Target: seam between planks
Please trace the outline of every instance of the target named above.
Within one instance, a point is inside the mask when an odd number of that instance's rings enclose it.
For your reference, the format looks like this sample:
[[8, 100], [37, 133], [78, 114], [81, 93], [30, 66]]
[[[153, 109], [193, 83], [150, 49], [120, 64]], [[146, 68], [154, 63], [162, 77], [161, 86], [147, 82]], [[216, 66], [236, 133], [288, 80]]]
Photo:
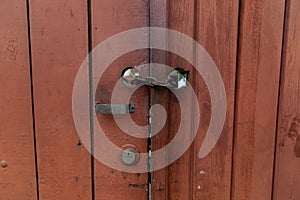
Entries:
[[275, 134], [274, 149], [273, 170], [272, 183], [271, 198], [272, 200], [274, 199], [275, 185], [276, 165], [277, 155], [277, 149], [278, 135], [279, 115], [280, 104], [281, 90], [281, 86], [283, 73], [282, 73], [284, 69], [283, 67], [285, 59], [285, 43], [286, 33], [288, 30], [288, 16], [290, 8], [290, 2], [285, 0], [284, 6], [283, 25], [282, 39], [281, 54], [281, 62], [280, 67], [279, 80], [278, 84], [279, 84], [278, 90], [277, 109], [276, 121]]
[[91, 154], [90, 158], [91, 164], [91, 189], [92, 197], [91, 195], [92, 200], [95, 200], [95, 180], [94, 155], [94, 113], [93, 115], [94, 110], [94, 106], [93, 83], [93, 61], [92, 54], [90, 54], [92, 51], [92, 4], [91, 0], [87, 0], [87, 13], [88, 33], [88, 60], [89, 66], [88, 66], [89, 86], [89, 104], [90, 124], [90, 130]]
[[27, 21], [28, 39], [28, 48], [29, 56], [30, 74], [30, 84], [31, 94], [32, 112], [32, 121], [33, 131], [34, 149], [35, 166], [36, 182], [36, 189], [37, 199], [39, 200], [39, 179], [37, 154], [37, 150], [36, 145], [37, 147], [36, 136], [36, 128], [35, 119], [34, 94], [33, 79], [32, 60], [32, 55], [31, 36], [30, 15], [30, 9], [29, 0], [26, 0]]
[[[241, 15], [242, 8], [242, 4], [241, 0], [239, 0], [238, 3], [239, 3], [238, 8], [238, 12], [237, 35], [236, 54], [236, 63], [235, 84], [234, 89], [235, 87], [234, 98], [234, 104], [233, 123], [235, 124], [237, 118], [237, 114], [238, 100], [237, 102], [238, 94], [239, 76], [239, 61], [240, 43], [240, 39], [241, 19], [242, 13]], [[234, 154], [235, 150], [236, 131], [236, 127], [234, 124], [233, 129], [232, 143], [231, 168], [231, 173], [230, 196], [230, 200], [234, 199], [233, 198], [234, 188], [234, 171], [235, 152]]]
[[[194, 171], [196, 163], [195, 157], [195, 151], [198, 152], [195, 149], [195, 140], [194, 140], [190, 147], [190, 152], [191, 150], [190, 157], [190, 187], [189, 198], [192, 200], [194, 199]], [[198, 33], [198, 14], [197, 10], [198, 0], [195, 0], [193, 6], [193, 38], [196, 42], [197, 39]], [[194, 63], [196, 60], [196, 50], [194, 45], [193, 47], [193, 54]], [[197, 74], [193, 73], [193, 83], [190, 84], [195, 85], [195, 81], [196, 75]], [[196, 115], [195, 114], [194, 109], [192, 109], [192, 116]], [[194, 128], [195, 128], [192, 121], [191, 125], [193, 130]], [[195, 72], [195, 69], [193, 69], [193, 72]], [[193, 98], [192, 101], [195, 101]], [[194, 102], [191, 104], [194, 105]], [[194, 131], [192, 130], [191, 130], [192, 133]], [[197, 156], [197, 152], [196, 154]]]

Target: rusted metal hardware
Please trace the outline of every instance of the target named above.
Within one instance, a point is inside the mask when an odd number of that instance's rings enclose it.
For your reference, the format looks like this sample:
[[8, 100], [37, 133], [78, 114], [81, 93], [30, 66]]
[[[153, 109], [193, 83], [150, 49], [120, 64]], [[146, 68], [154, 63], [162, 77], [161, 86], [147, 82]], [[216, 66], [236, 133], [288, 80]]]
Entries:
[[176, 68], [172, 71], [170, 73], [167, 80], [165, 81], [159, 81], [154, 77], [142, 77], [140, 74], [139, 70], [134, 67], [127, 67], [122, 73], [122, 78], [124, 83], [129, 86], [136, 86], [145, 85], [151, 87], [166, 87], [174, 89], [180, 89], [184, 88], [188, 86], [188, 79], [189, 71], [186, 71], [181, 68]]
[[133, 104], [104, 104], [96, 103], [95, 106], [95, 110], [97, 114], [123, 114], [134, 113], [135, 111], [135, 105]]
[[[138, 69], [134, 67], [129, 67], [122, 71], [122, 79], [124, 83], [125, 84], [129, 86], [140, 86], [145, 85], [151, 87], [166, 87], [172, 89], [180, 89], [184, 88], [188, 86], [188, 79], [189, 71], [186, 71], [181, 68], [176, 68], [169, 73], [166, 81], [159, 81], [154, 77], [142, 77]], [[135, 111], [135, 105], [133, 104], [104, 104], [96, 103], [95, 106], [95, 110], [97, 114], [123, 114], [134, 113]]]

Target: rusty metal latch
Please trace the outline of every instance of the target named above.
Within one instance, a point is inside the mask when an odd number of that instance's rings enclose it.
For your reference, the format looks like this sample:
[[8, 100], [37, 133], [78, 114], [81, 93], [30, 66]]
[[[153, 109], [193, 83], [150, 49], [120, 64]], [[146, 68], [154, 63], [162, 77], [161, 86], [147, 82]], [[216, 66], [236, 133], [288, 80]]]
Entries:
[[[156, 78], [152, 77], [147, 77], [143, 78], [140, 74], [139, 70], [137, 68], [133, 67], [129, 67], [122, 71], [122, 79], [125, 84], [129, 86], [138, 86], [145, 85], [151, 87], [165, 87], [173, 89], [180, 89], [184, 88], [188, 86], [188, 79], [189, 71], [186, 71], [181, 68], [176, 68], [170, 72], [166, 81], [158, 81]], [[106, 104], [96, 103], [95, 106], [95, 110], [97, 114], [123, 114], [134, 113], [135, 111], [135, 105], [133, 104]]]
[[123, 114], [134, 113], [135, 111], [135, 105], [133, 104], [104, 104], [96, 103], [95, 106], [95, 110], [97, 114]]
[[189, 71], [186, 71], [181, 68], [176, 68], [172, 71], [170, 73], [167, 80], [165, 81], [159, 81], [154, 77], [142, 77], [138, 69], [134, 67], [127, 67], [122, 73], [122, 78], [124, 83], [129, 86], [136, 86], [145, 85], [151, 87], [166, 87], [174, 89], [180, 89], [184, 88], [188, 86], [188, 81]]

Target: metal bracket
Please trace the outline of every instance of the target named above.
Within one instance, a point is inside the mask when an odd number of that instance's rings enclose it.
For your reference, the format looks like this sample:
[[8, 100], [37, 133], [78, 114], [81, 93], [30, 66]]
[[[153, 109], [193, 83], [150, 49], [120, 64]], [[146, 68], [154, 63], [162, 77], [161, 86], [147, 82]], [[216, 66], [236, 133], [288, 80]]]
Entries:
[[157, 87], [155, 86], [164, 87], [168, 87], [174, 89], [179, 89], [184, 88], [188, 86], [188, 81], [189, 71], [186, 71], [181, 68], [176, 68], [168, 75], [168, 79], [167, 80], [163, 82], [161, 81], [157, 81], [157, 79], [153, 77], [144, 77], [146, 78], [141, 77], [140, 72], [134, 67], [127, 67], [122, 73], [122, 77], [123, 81], [126, 85], [131, 86], [145, 85], [151, 87]]
[[135, 111], [135, 105], [133, 104], [104, 104], [96, 103], [95, 106], [95, 110], [97, 114], [123, 114], [134, 113]]

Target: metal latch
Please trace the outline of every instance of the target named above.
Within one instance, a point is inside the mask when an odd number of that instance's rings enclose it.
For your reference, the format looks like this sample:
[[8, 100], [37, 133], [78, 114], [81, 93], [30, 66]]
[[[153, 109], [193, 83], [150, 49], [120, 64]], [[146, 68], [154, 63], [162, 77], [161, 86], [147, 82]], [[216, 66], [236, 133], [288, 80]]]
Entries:
[[123, 114], [134, 113], [135, 111], [135, 105], [133, 104], [104, 104], [96, 103], [95, 106], [95, 110], [97, 114]]
[[139, 70], [134, 67], [129, 67], [122, 71], [122, 78], [124, 83], [129, 86], [133, 86], [146, 85], [152, 87], [158, 86], [163, 87], [168, 87], [174, 89], [179, 89], [184, 88], [188, 86], [188, 81], [189, 71], [186, 71], [181, 68], [176, 68], [172, 71], [170, 73], [166, 81], [158, 81], [156, 78], [152, 77], [145, 77], [143, 78], [140, 74]]
[[[143, 78], [140, 74], [139, 70], [134, 67], [129, 67], [122, 71], [122, 78], [124, 83], [129, 86], [136, 86], [145, 85], [151, 87], [166, 87], [174, 89], [180, 89], [184, 88], [188, 86], [188, 79], [189, 71], [186, 71], [181, 68], [176, 68], [170, 72], [166, 81], [158, 81], [156, 78], [152, 77], [147, 77]], [[104, 104], [96, 103], [95, 106], [95, 110], [97, 114], [123, 114], [134, 113], [135, 111], [135, 105], [133, 104]]]

